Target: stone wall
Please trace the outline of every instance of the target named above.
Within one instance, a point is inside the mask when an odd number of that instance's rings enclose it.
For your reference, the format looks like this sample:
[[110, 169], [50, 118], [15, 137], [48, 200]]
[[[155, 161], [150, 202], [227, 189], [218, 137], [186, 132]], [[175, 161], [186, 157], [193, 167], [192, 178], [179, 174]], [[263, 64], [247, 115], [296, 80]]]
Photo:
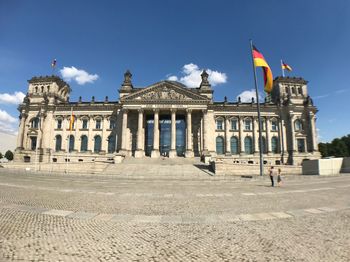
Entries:
[[[226, 158], [222, 158], [220, 159], [216, 159], [215, 161], [211, 161], [211, 167], [215, 173], [215, 175], [222, 176], [228, 175], [237, 176], [256, 176], [260, 175], [260, 168], [259, 164], [233, 163], [232, 159]], [[273, 165], [276, 170], [280, 168], [283, 175], [302, 175], [302, 170], [301, 166], [283, 165]], [[264, 165], [264, 175], [269, 175], [269, 169], [271, 165]]]

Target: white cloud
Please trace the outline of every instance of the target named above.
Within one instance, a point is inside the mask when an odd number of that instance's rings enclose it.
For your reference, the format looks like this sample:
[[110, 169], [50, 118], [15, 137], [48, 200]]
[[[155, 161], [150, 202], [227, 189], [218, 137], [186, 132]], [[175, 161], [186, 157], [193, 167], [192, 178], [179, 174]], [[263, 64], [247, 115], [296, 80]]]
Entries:
[[[189, 87], [199, 87], [199, 86], [201, 82], [201, 74], [203, 70], [199, 68], [196, 64], [191, 63], [183, 66], [182, 71], [183, 76], [179, 78], [179, 77], [173, 75], [168, 77], [168, 80], [174, 81], [178, 81]], [[206, 70], [209, 76], [208, 79], [211, 85], [214, 86], [228, 82], [227, 81], [227, 77], [225, 73], [223, 73], [209, 69]]]
[[0, 131], [9, 134], [15, 134], [17, 131], [17, 126], [16, 124], [18, 123], [17, 119], [8, 114], [6, 111], [0, 109]]
[[60, 72], [62, 76], [66, 81], [70, 81], [75, 80], [79, 85], [83, 85], [87, 83], [92, 83], [100, 77], [96, 74], [90, 74], [88, 73], [84, 70], [75, 68], [74, 66], [71, 67], [62, 67], [64, 68], [60, 70]]
[[[242, 93], [237, 96], [237, 100], [239, 96], [241, 98], [241, 102], [251, 102], [253, 97], [256, 103], [257, 99], [256, 101], [256, 91], [253, 89], [250, 90], [246, 90], [242, 92]], [[262, 97], [259, 93], [259, 102], [262, 102]]]
[[3, 104], [14, 104], [16, 105], [22, 103], [25, 96], [25, 94], [21, 92], [15, 92], [14, 94], [4, 93], [0, 94], [0, 103]]

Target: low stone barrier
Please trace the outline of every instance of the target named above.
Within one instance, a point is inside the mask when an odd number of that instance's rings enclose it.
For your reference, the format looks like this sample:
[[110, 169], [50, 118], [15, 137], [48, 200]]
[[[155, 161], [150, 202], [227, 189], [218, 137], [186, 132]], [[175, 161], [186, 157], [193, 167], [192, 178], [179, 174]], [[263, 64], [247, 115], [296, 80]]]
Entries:
[[[260, 175], [260, 168], [259, 164], [250, 164], [234, 163], [232, 159], [217, 159], [211, 162], [211, 167], [217, 176], [223, 176], [227, 175], [234, 176], [256, 176]], [[281, 169], [282, 175], [302, 175], [302, 166], [282, 165], [273, 165], [276, 170]], [[270, 165], [264, 165], [264, 176], [269, 174]]]

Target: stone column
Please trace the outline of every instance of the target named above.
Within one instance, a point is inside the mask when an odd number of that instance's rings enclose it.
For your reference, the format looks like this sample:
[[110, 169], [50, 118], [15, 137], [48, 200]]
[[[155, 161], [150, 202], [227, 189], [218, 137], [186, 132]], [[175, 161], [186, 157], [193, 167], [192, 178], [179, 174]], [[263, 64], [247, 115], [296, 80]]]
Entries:
[[270, 132], [271, 131], [270, 118], [266, 118], [266, 141], [265, 139], [266, 143], [266, 150], [268, 154], [271, 154], [272, 153], [270, 143], [271, 143], [271, 139]]
[[26, 117], [27, 119], [27, 115], [26, 113], [22, 113], [21, 115], [21, 119], [20, 123], [19, 130], [17, 138], [17, 149], [19, 150], [24, 149], [23, 145], [24, 137], [25, 123]]
[[93, 117], [92, 115], [89, 115], [88, 130], [88, 145], [87, 149], [89, 152], [93, 152], [94, 147], [93, 138], [94, 140], [93, 133], [93, 127], [94, 129], [93, 124], [94, 124]]
[[281, 121], [281, 136], [284, 138], [281, 138], [281, 146], [283, 142], [283, 150], [281, 147], [281, 151], [282, 149], [285, 156], [287, 151], [287, 137], [285, 121], [283, 119], [279, 120]]
[[230, 155], [231, 154], [230, 145], [230, 131], [229, 133], [230, 127], [230, 123], [229, 118], [227, 115], [225, 118], [225, 153], [226, 155]]
[[254, 154], [259, 154], [260, 147], [259, 146], [260, 141], [259, 140], [259, 121], [257, 117], [253, 117], [253, 134], [254, 150]]
[[143, 137], [143, 109], [139, 109], [138, 112], [138, 122], [137, 139], [137, 149], [135, 153], [135, 157], [138, 158], [140, 158], [144, 156], [144, 152]]
[[245, 152], [244, 144], [243, 131], [244, 129], [243, 116], [240, 116], [239, 119], [239, 138], [240, 146], [239, 151], [240, 149], [240, 154], [244, 154]]
[[176, 111], [177, 110], [173, 109], [171, 111], [171, 148], [169, 154], [169, 158], [173, 158], [177, 156], [176, 147]]
[[160, 157], [159, 146], [159, 110], [157, 109], [155, 110], [154, 111], [154, 119], [153, 136], [153, 148], [151, 154], [151, 158], [158, 158]]
[[67, 129], [69, 129], [69, 122], [67, 118], [69, 116], [65, 116], [62, 122], [62, 130], [63, 128], [62, 137], [62, 141], [61, 150], [67, 152], [68, 148], [68, 138], [69, 132], [68, 134]]
[[108, 151], [108, 143], [107, 130], [108, 124], [108, 120], [106, 116], [103, 116], [103, 118], [101, 122], [102, 126], [101, 147], [101, 151], [107, 153]]
[[125, 109], [123, 111], [122, 129], [122, 136], [121, 149], [122, 153], [126, 154], [128, 153], [127, 146], [128, 141], [127, 140], [127, 127], [128, 115], [128, 111], [129, 110]]
[[207, 115], [207, 110], [203, 110], [203, 118], [202, 116], [203, 122], [203, 140], [202, 153], [203, 155], [207, 155], [209, 154], [208, 147], [208, 143], [207, 139], [208, 139], [207, 135], [208, 131], [207, 132], [208, 126], [207, 127], [208, 122]]
[[318, 146], [318, 141], [317, 137], [316, 124], [315, 125], [316, 120], [315, 116], [313, 112], [309, 112], [310, 121], [310, 125], [312, 137], [312, 151], [319, 151]]
[[294, 126], [295, 116], [290, 113], [290, 124], [291, 130], [290, 128], [291, 132], [291, 142], [290, 140], [291, 147], [294, 152], [297, 152], [297, 145], [295, 137], [295, 130]]
[[192, 111], [191, 109], [187, 109], [187, 119], [186, 117], [187, 122], [186, 125], [187, 129], [187, 133], [186, 150], [185, 157], [194, 157], [192, 142]]

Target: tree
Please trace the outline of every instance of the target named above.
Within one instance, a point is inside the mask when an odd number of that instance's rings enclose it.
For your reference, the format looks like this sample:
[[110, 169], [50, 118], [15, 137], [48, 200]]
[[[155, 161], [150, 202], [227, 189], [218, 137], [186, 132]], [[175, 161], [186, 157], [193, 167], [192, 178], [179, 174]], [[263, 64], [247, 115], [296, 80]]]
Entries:
[[10, 161], [13, 160], [13, 154], [9, 149], [7, 152], [6, 150], [5, 157], [6, 158]]
[[0, 151], [0, 159], [4, 158], [3, 157], [2, 153]]
[[319, 150], [323, 158], [324, 157], [332, 156], [339, 157], [346, 157], [350, 156], [350, 133], [349, 135], [338, 138], [333, 139], [331, 143], [319, 143]]

